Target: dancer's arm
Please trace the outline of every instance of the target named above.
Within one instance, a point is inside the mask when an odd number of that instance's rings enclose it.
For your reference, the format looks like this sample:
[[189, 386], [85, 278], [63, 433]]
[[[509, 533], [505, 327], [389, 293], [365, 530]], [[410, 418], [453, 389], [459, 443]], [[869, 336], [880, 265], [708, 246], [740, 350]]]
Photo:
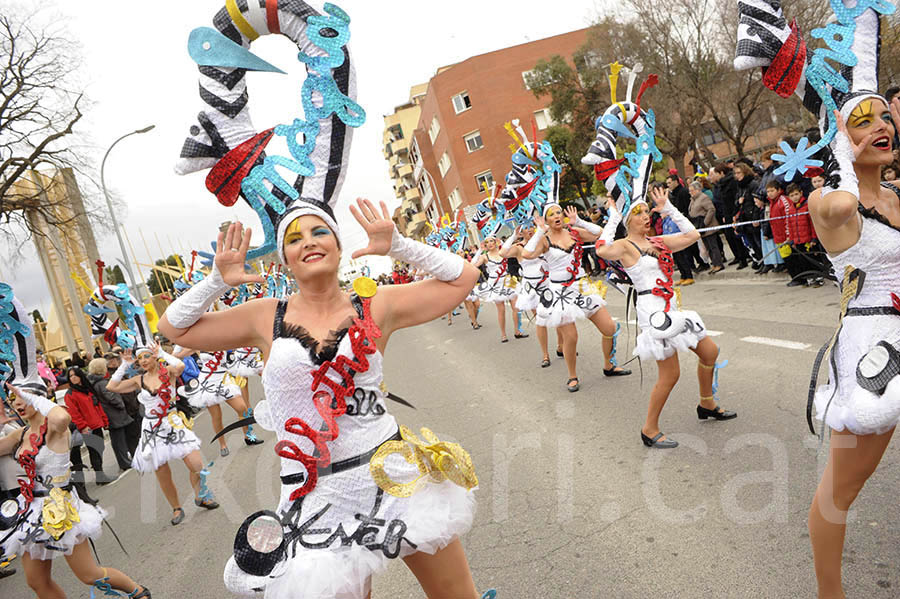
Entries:
[[380, 203], [380, 213], [369, 200], [359, 199], [356, 206], [350, 205], [350, 211], [369, 236], [368, 246], [353, 253], [353, 259], [368, 255], [387, 255], [430, 273], [434, 278], [407, 285], [380, 288], [373, 305], [373, 315], [382, 330], [384, 342], [394, 330], [409, 327], [428, 322], [448, 313], [462, 302], [476, 284], [479, 276], [478, 269], [457, 255], [404, 237], [397, 232], [385, 202]]
[[71, 418], [68, 410], [45, 397], [31, 393], [23, 389], [9, 385], [7, 382], [6, 386], [8, 390], [14, 392], [23, 402], [32, 407], [46, 418], [49, 433], [56, 435], [68, 431], [68, 426]]
[[650, 193], [655, 206], [652, 210], [659, 213], [662, 216], [669, 216], [682, 232], [677, 234], [664, 235], [659, 237], [663, 242], [673, 253], [689, 247], [700, 240], [701, 236], [688, 218], [681, 214], [669, 200], [667, 192], [660, 189], [655, 189]]
[[120, 365], [112, 375], [107, 383], [106, 390], [116, 393], [128, 393], [140, 390], [140, 377], [135, 376], [125, 379], [124, 376], [129, 367], [133, 364], [132, 350], [128, 349], [122, 352], [122, 361]]
[[[846, 126], [839, 111], [835, 111], [837, 122], [838, 132], [830, 145], [833, 160], [826, 162], [826, 186], [810, 194], [808, 204], [811, 218], [821, 241], [828, 251], [838, 253], [851, 247], [859, 240], [860, 230], [857, 214], [859, 199], [859, 184], [854, 168], [855, 160], [875, 138], [874, 133], [868, 135], [857, 144], [853, 144]], [[900, 101], [895, 100], [890, 107], [892, 115], [895, 119], [900, 117]]]
[[22, 428], [18, 428], [4, 436], [0, 437], [0, 456], [5, 456], [11, 454], [22, 437], [23, 433]]
[[265, 353], [271, 342], [271, 329], [278, 300], [272, 298], [258, 299], [220, 312], [206, 312], [214, 302], [231, 288], [246, 283], [264, 282], [263, 277], [243, 272], [251, 237], [251, 229], [243, 229], [242, 223], [232, 223], [226, 232], [218, 235], [214, 267], [212, 272], [169, 306], [159, 323], [159, 331], [175, 344], [207, 351], [216, 351], [248, 346], [260, 347]]
[[518, 258], [522, 248], [514, 244], [519, 237], [521, 232], [521, 227], [516, 227], [515, 231], [507, 239], [500, 248], [499, 253], [502, 258]]
[[548, 251], [549, 245], [545, 237], [549, 229], [543, 218], [539, 216], [535, 216], [534, 221], [537, 228], [535, 232], [524, 247], [521, 253], [521, 257], [525, 259], [536, 259]]

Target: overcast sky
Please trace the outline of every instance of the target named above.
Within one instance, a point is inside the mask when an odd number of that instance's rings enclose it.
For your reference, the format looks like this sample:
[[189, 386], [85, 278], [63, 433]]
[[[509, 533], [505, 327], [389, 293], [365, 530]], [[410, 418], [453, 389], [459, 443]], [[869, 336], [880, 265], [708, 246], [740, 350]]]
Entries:
[[[104, 0], [56, 2], [54, 10], [63, 16], [69, 36], [82, 44], [82, 77], [93, 105], [79, 129], [95, 146], [97, 164], [110, 143], [125, 133], [154, 123], [155, 130], [123, 140], [111, 153], [106, 166], [107, 183], [128, 205], [119, 215], [142, 263], [159, 257], [157, 235], [165, 251], [208, 248], [221, 221], [238, 218], [254, 228], [254, 244], [263, 238], [256, 215], [240, 201], [238, 209], [224, 208], [204, 187], [206, 172], [180, 177], [172, 172], [182, 144], [202, 105], [198, 92], [198, 72], [186, 49], [189, 32], [196, 27], [212, 25], [212, 17], [224, 4], [223, 0], [164, 0], [151, 4]], [[589, 26], [606, 4], [607, 0], [568, 0], [551, 6], [543, 0], [457, 0], [451, 4], [420, 0], [344, 0], [336, 3], [351, 15], [351, 46], [358, 74], [359, 102], [367, 112], [367, 123], [355, 132], [347, 177], [337, 211], [345, 249], [352, 250], [365, 246], [365, 235], [346, 210], [351, 199], [362, 196], [396, 205], [382, 150], [383, 116], [407, 100], [411, 85], [428, 81], [438, 68], [483, 53]], [[253, 124], [259, 131], [302, 115], [298, 94], [303, 71], [296, 58], [296, 49], [285, 37], [268, 35], [254, 42], [251, 51], [290, 74], [252, 73], [248, 82]], [[52, 304], [31, 245], [28, 260], [14, 268], [0, 264], [0, 279], [9, 282], [28, 309], [38, 307], [46, 314]], [[114, 234], [97, 232], [101, 256], [108, 265], [121, 256]], [[2, 6], [37, 4], [0, 0]], [[139, 233], [143, 232], [152, 255], [146, 253]]]

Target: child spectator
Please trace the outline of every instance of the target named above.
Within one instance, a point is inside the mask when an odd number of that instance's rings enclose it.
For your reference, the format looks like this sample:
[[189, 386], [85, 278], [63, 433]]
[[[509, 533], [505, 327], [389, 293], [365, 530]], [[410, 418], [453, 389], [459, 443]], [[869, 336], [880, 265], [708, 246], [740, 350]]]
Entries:
[[898, 168], [896, 164], [892, 163], [893, 164], [882, 166], [882, 181], [887, 182], [895, 182], [898, 177]]
[[778, 248], [773, 235], [773, 225], [778, 226], [782, 224], [779, 222], [768, 221], [772, 216], [772, 205], [770, 200], [758, 197], [753, 200], [765, 219], [769, 222], [764, 222], [759, 225], [759, 232], [764, 262], [763, 266], [756, 274], [764, 275], [773, 271], [779, 272], [784, 270], [784, 261], [779, 253]]
[[792, 279], [788, 286], [811, 285], [821, 286], [824, 282], [824, 278], [820, 273], [819, 263], [812, 256], [814, 241], [816, 237], [812, 221], [809, 215], [807, 200], [799, 186], [794, 183], [787, 186], [788, 200], [785, 209], [787, 218], [785, 220], [788, 237], [791, 247], [791, 253], [785, 260]]
[[[790, 249], [787, 245], [788, 239], [787, 227], [784, 218], [787, 212], [787, 206], [791, 201], [784, 195], [781, 182], [775, 178], [767, 183], [766, 190], [767, 198], [769, 202], [769, 211], [771, 220], [769, 223], [772, 234], [772, 240], [778, 248], [779, 257], [786, 263], [786, 257], [790, 254]], [[777, 270], [787, 268], [787, 264], [782, 264], [772, 270]]]

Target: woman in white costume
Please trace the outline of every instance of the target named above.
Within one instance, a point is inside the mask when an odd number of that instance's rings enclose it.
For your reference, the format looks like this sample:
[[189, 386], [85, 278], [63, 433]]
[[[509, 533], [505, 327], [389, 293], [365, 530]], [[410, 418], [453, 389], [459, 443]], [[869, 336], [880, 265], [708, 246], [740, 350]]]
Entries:
[[582, 242], [595, 240], [603, 229], [577, 218], [577, 212], [570, 208], [568, 224], [561, 207], [554, 203], [548, 203], [544, 206], [543, 217], [535, 216], [537, 231], [529, 240], [522, 252], [523, 259], [531, 260], [543, 257], [548, 273], [546, 288], [541, 292], [538, 313], [547, 327], [554, 327], [562, 336], [562, 348], [569, 376], [565, 387], [571, 392], [576, 392], [581, 388], [576, 369], [577, 343], [578, 335], [575, 322], [582, 319], [590, 320], [603, 337], [602, 344], [604, 356], [603, 374], [608, 377], [630, 375], [631, 371], [619, 367], [615, 361], [615, 344], [618, 327], [605, 308], [606, 302], [597, 286], [585, 275], [582, 265]]
[[[501, 254], [501, 246], [495, 236], [489, 236], [484, 241], [484, 252], [473, 263], [476, 268], [485, 267], [486, 273], [485, 280], [477, 285], [475, 292], [481, 302], [493, 304], [497, 307], [497, 315], [502, 344], [508, 342], [506, 327], [506, 307], [508, 304], [512, 311], [516, 325], [515, 338], [519, 339], [528, 337], [520, 328], [520, 316], [514, 304], [516, 283], [514, 277], [509, 273], [507, 260]], [[511, 245], [513, 236], [506, 241]]]
[[219, 507], [206, 485], [206, 479], [208, 475], [200, 449], [200, 442], [191, 429], [192, 424], [186, 416], [174, 408], [175, 395], [173, 383], [185, 368], [183, 362], [155, 345], [150, 348], [138, 348], [135, 353], [143, 374], [125, 379], [125, 372], [133, 362], [131, 351], [125, 351], [121, 365], [111, 377], [107, 386], [108, 390], [117, 393], [137, 392], [139, 401], [144, 408], [145, 414], [142, 424], [141, 438], [133, 456], [132, 467], [141, 474], [154, 472], [163, 493], [173, 510], [172, 525], [178, 525], [186, 517], [172, 477], [169, 461], [182, 460], [190, 471], [190, 481], [195, 493], [195, 504], [206, 509], [215, 509]]
[[614, 201], [609, 202], [610, 219], [596, 246], [597, 255], [602, 259], [619, 261], [632, 281], [637, 298], [637, 320], [640, 331], [634, 353], [643, 360], [655, 360], [658, 367], [658, 379], [651, 392], [646, 421], [641, 430], [641, 439], [646, 446], [660, 449], [677, 448], [678, 442], [666, 438], [659, 428], [659, 416], [680, 375], [678, 351], [691, 350], [699, 357], [697, 376], [700, 389], [700, 402], [696, 410], [700, 419], [728, 420], [736, 417], [735, 413], [722, 410], [717, 405], [713, 388], [714, 376], [719, 348], [707, 335], [704, 323], [696, 312], [682, 310], [676, 306], [672, 277], [674, 265], [672, 254], [696, 243], [700, 236], [695, 227], [668, 200], [668, 193], [656, 188], [652, 193], [654, 204], [652, 211], [671, 218], [682, 232], [674, 235], [651, 236], [651, 209], [644, 200], [631, 203], [626, 220], [627, 238], [612, 242], [618, 224], [622, 219]]

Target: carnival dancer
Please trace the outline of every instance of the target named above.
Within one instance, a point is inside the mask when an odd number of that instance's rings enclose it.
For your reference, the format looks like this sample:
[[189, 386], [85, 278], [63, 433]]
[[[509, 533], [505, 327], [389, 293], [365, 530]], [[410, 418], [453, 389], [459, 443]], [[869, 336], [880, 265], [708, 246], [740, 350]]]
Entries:
[[134, 361], [131, 350], [124, 351], [122, 363], [110, 379], [106, 389], [118, 393], [138, 392], [138, 399], [145, 409], [140, 443], [133, 457], [132, 467], [141, 474], [155, 472], [160, 487], [173, 510], [172, 524], [177, 525], [185, 519], [185, 513], [181, 505], [178, 492], [173, 481], [169, 461], [182, 459], [190, 472], [190, 481], [195, 493], [195, 504], [206, 509], [219, 508], [205, 482], [208, 475], [200, 449], [200, 442], [191, 429], [192, 423], [183, 413], [174, 411], [169, 407], [175, 396], [172, 384], [185, 368], [183, 362], [155, 345], [139, 348], [134, 352], [143, 374], [125, 379], [125, 372]]
[[[537, 313], [541, 295], [547, 287], [549, 275], [544, 258], [527, 259], [523, 256], [525, 245], [535, 233], [536, 229], [532, 226], [525, 228], [519, 226], [511, 237], [515, 240], [511, 246], [501, 248], [501, 256], [505, 259], [514, 258], [519, 261], [522, 271], [522, 277], [516, 288], [515, 309], [520, 313], [532, 312], [535, 316], [537, 337], [542, 353], [541, 367], [545, 368], [551, 366], [548, 344], [548, 334], [545, 318]], [[556, 329], [558, 351], [563, 345], [562, 333]]]
[[[547, 327], [555, 327], [562, 336], [562, 347], [569, 377], [565, 387], [571, 392], [579, 391], [580, 385], [576, 370], [577, 350], [577, 330], [575, 322], [581, 319], [589, 319], [602, 335], [604, 359], [603, 374], [608, 377], [631, 375], [631, 371], [618, 366], [615, 358], [616, 339], [618, 328], [606, 309], [602, 293], [585, 274], [582, 267], [582, 241], [591, 241], [598, 236], [588, 231], [596, 226], [577, 219], [577, 213], [573, 207], [569, 212], [570, 225], [564, 221], [564, 213], [559, 204], [548, 202], [544, 207], [543, 216], [535, 216], [535, 222], [538, 228], [524, 248], [522, 255], [527, 261], [543, 256], [549, 276], [545, 289], [541, 292], [538, 313]], [[598, 233], [603, 229], [596, 227]]]
[[[196, 353], [199, 357], [199, 376], [178, 389], [178, 393], [187, 399], [191, 407], [198, 410], [205, 408], [209, 411], [214, 431], [218, 434], [224, 429], [221, 405], [226, 404], [231, 407], [239, 418], [247, 418], [250, 414], [250, 406], [243, 394], [240, 382], [231, 375], [227, 367], [227, 351], [205, 352], [179, 346], [174, 347], [175, 356], [179, 358]], [[243, 426], [245, 445], [251, 446], [264, 443], [252, 431], [251, 426]], [[224, 434], [218, 437], [221, 458], [230, 454]]]
[[[478, 323], [478, 316], [480, 309], [480, 300], [475, 286], [468, 294], [464, 300], [464, 304], [468, 314], [472, 328], [475, 330], [481, 329], [482, 325]], [[470, 262], [474, 262], [483, 252], [479, 249], [472, 257]], [[466, 250], [460, 249], [455, 253], [465, 259], [466, 257]]]
[[[516, 326], [515, 339], [527, 338], [529, 336], [521, 330], [521, 316], [519, 312], [514, 306], [516, 281], [509, 273], [507, 260], [501, 256], [501, 246], [497, 238], [492, 235], [484, 240], [485, 251], [473, 264], [477, 268], [485, 265], [486, 273], [485, 281], [476, 286], [476, 293], [482, 302], [496, 305], [498, 322], [501, 335], [501, 343], [508, 342], [506, 327], [506, 306], [509, 305], [515, 319]], [[510, 247], [515, 240], [512, 235], [505, 243], [503, 247]]]
[[[821, 439], [828, 428], [831, 434], [828, 460], [808, 514], [819, 597], [844, 598], [841, 569], [848, 511], [866, 482], [875, 471], [900, 420], [900, 353], [900, 188], [880, 181], [881, 167], [892, 163], [897, 124], [900, 120], [900, 101], [890, 103], [878, 93], [881, 15], [895, 13], [893, 2], [831, 2], [837, 22], [824, 27], [828, 47], [811, 50], [811, 62], [801, 61], [793, 68], [771, 58], [806, 47], [797, 27], [785, 20], [778, 2], [756, 7], [741, 7], [736, 69], [766, 67], [772, 74], [765, 79], [777, 91], [785, 97], [793, 91], [802, 96], [804, 105], [820, 120], [822, 138], [807, 149], [808, 140], [803, 140], [796, 150], [783, 144], [786, 177], [819, 165], [804, 156], [819, 150], [826, 185], [810, 194], [808, 205], [817, 234], [842, 282], [838, 329], [816, 359], [807, 410], [808, 425], [814, 432], [812, 408], [822, 425]], [[823, 361], [829, 364], [829, 381], [816, 390], [818, 369]], [[759, 39], [746, 36], [759, 25], [775, 33]], [[837, 70], [824, 60], [825, 56], [841, 65]]]
[[24, 473], [18, 480], [20, 491], [17, 498], [5, 498], [0, 507], [0, 555], [20, 555], [27, 583], [40, 599], [66, 597], [65, 591], [51, 577], [52, 559], [63, 555], [73, 573], [81, 582], [92, 587], [91, 596], [96, 589], [114, 596], [125, 596], [135, 599], [151, 599], [150, 591], [119, 570], [98, 566], [87, 542], [100, 537], [106, 511], [81, 499], [71, 477], [69, 454], [71, 419], [67, 410], [45, 397], [46, 389], [38, 374], [34, 358], [34, 335], [26, 312], [8, 285], [0, 283], [0, 312], [5, 318], [0, 337], [0, 380], [11, 379], [15, 386], [5, 382], [0, 394], [5, 404], [9, 403], [24, 426], [0, 438], [0, 455], [13, 455]]
[[[643, 200], [632, 202], [625, 220], [627, 237], [613, 242], [616, 229], [622, 218], [613, 199], [609, 203], [610, 218], [596, 247], [597, 255], [604, 260], [620, 262], [632, 281], [637, 298], [637, 321], [640, 331], [634, 353], [643, 360], [655, 359], [658, 367], [658, 379], [651, 392], [646, 421], [641, 430], [641, 438], [646, 446], [661, 449], [675, 448], [679, 443], [666, 437], [659, 429], [659, 416], [680, 375], [678, 352], [690, 349], [699, 357], [697, 377], [700, 389], [700, 401], [696, 411], [700, 419], [728, 420], [737, 417], [736, 413], [723, 410], [716, 404], [714, 378], [719, 348], [707, 335], [704, 323], [695, 311], [682, 311], [675, 300], [672, 277], [674, 269], [672, 253], [685, 249], [699, 240], [700, 236], [693, 224], [668, 201], [668, 193], [656, 187], [652, 192], [653, 209]], [[670, 217], [682, 233], [651, 237], [651, 211]]]

